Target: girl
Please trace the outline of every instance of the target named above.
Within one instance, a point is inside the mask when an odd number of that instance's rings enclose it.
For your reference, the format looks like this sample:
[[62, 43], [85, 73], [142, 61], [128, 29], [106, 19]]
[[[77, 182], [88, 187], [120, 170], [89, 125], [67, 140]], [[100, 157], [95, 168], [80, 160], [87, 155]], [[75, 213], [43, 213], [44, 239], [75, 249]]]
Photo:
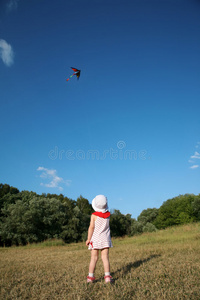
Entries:
[[110, 212], [108, 212], [107, 198], [103, 195], [97, 195], [92, 202], [92, 206], [95, 211], [91, 216], [91, 220], [90, 225], [88, 231], [88, 237], [86, 243], [87, 246], [89, 246], [88, 249], [91, 250], [91, 259], [89, 267], [89, 274], [87, 277], [87, 282], [94, 282], [95, 279], [94, 274], [95, 269], [98, 258], [99, 250], [101, 250], [101, 256], [103, 263], [104, 267], [105, 275], [104, 279], [106, 283], [114, 281], [110, 274], [109, 251], [109, 247], [113, 247], [111, 242], [109, 222], [110, 216]]

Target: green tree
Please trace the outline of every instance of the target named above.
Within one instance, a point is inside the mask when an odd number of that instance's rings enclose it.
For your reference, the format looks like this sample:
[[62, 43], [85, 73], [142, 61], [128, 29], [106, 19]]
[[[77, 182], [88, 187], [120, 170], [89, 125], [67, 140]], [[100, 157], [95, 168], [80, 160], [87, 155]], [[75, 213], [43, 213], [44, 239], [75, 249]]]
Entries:
[[81, 196], [77, 198], [76, 204], [80, 210], [82, 214], [91, 215], [93, 210], [92, 207], [92, 206], [86, 198], [84, 198], [80, 195]]
[[158, 215], [159, 209], [153, 208], [150, 208], [143, 210], [139, 216], [138, 216], [137, 220], [144, 225], [148, 223], [152, 223], [156, 218]]
[[6, 194], [10, 192], [10, 186], [7, 184], [2, 184], [1, 182], [0, 187], [0, 197], [2, 197]]
[[76, 206], [73, 210], [73, 214], [66, 225], [62, 226], [62, 231], [60, 235], [61, 238], [67, 243], [74, 242], [78, 242], [81, 238], [82, 234], [81, 225], [81, 212], [79, 208], [77, 207]]
[[196, 221], [200, 221], [200, 193], [199, 195], [195, 197], [192, 203], [192, 207], [193, 213], [194, 216]]
[[65, 209], [61, 202], [57, 199], [53, 198], [50, 199], [46, 198], [40, 198], [36, 197], [30, 200], [30, 210], [32, 218], [32, 222], [35, 222], [35, 227], [37, 231], [37, 235], [41, 241], [42, 240], [52, 238], [58, 238], [61, 231], [62, 225], [66, 220], [67, 216], [66, 217]]
[[143, 229], [142, 227], [143, 232], [153, 232], [157, 231], [157, 228], [155, 227], [156, 226], [151, 223], [147, 222], [143, 227]]
[[193, 207], [192, 208], [192, 204], [194, 200], [194, 195], [185, 194], [168, 200], [164, 202], [162, 206], [159, 209], [158, 215], [153, 223], [158, 229], [160, 229], [175, 225], [183, 224], [187, 223], [192, 222], [195, 220]]
[[50, 199], [33, 196], [35, 197], [28, 199], [30, 201], [18, 200], [14, 204], [10, 204], [7, 208], [2, 209], [3, 213], [1, 220], [0, 230], [1, 242], [19, 245], [23, 245], [27, 243], [35, 242], [39, 242], [51, 238], [58, 238], [60, 233], [62, 229], [62, 225], [66, 220], [66, 215], [62, 204], [59, 200], [52, 198]]
[[24, 204], [22, 200], [17, 200], [15, 204], [11, 204], [6, 208], [2, 209], [3, 215], [2, 219], [1, 217], [0, 232], [1, 240], [5, 245], [10, 244], [21, 245], [25, 245], [27, 242], [27, 238], [30, 237], [30, 228], [28, 224], [26, 218], [27, 218], [28, 204]]
[[131, 231], [131, 216], [130, 214], [124, 215], [118, 210], [114, 210], [112, 214], [111, 213], [110, 222], [111, 235], [114, 237], [128, 235], [130, 235]]
[[144, 227], [143, 223], [140, 222], [135, 220], [136, 219], [132, 219], [131, 226], [131, 236], [137, 235], [142, 233], [143, 231], [143, 225]]

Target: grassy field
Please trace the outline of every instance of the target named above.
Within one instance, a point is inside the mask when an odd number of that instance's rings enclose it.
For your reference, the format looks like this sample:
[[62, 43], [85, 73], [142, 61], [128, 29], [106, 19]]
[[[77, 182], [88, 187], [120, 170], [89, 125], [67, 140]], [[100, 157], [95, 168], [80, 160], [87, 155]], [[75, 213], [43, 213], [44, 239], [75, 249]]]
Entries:
[[103, 280], [103, 269], [101, 260], [98, 261], [95, 275], [97, 280], [95, 284], [86, 284], [86, 279], [90, 257], [90, 253], [83, 243], [64, 245], [60, 242], [35, 245], [23, 247], [0, 248], [0, 266], [1, 270], [0, 275], [0, 299], [77, 299], [160, 299], [193, 299], [197, 300], [200, 299], [200, 224], [191, 224], [179, 227], [175, 227], [153, 233], [144, 234], [140, 236], [128, 238], [114, 239], [113, 242], [114, 247], [110, 251], [111, 273], [115, 280], [115, 284], [105, 284]]

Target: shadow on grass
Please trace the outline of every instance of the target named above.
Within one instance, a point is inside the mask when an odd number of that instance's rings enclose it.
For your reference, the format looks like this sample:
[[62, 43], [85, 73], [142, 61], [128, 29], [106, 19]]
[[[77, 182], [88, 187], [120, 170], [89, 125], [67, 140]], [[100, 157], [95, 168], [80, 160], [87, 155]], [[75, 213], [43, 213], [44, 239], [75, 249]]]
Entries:
[[132, 268], [137, 268], [141, 266], [142, 264], [146, 263], [152, 259], [155, 258], [162, 256], [160, 255], [152, 255], [147, 258], [142, 260], [134, 261], [136, 262], [131, 262], [126, 265], [123, 267], [112, 273], [112, 275], [114, 278], [116, 280], [120, 278], [130, 272]]

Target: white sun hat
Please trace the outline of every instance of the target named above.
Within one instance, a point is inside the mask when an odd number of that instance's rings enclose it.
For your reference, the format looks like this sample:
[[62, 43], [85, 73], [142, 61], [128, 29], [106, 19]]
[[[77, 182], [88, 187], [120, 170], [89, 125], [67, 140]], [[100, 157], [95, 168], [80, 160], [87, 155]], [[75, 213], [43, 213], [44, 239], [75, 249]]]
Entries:
[[108, 209], [107, 198], [103, 195], [97, 195], [92, 201], [92, 205], [93, 209], [97, 212], [101, 212], [104, 213], [108, 211]]

